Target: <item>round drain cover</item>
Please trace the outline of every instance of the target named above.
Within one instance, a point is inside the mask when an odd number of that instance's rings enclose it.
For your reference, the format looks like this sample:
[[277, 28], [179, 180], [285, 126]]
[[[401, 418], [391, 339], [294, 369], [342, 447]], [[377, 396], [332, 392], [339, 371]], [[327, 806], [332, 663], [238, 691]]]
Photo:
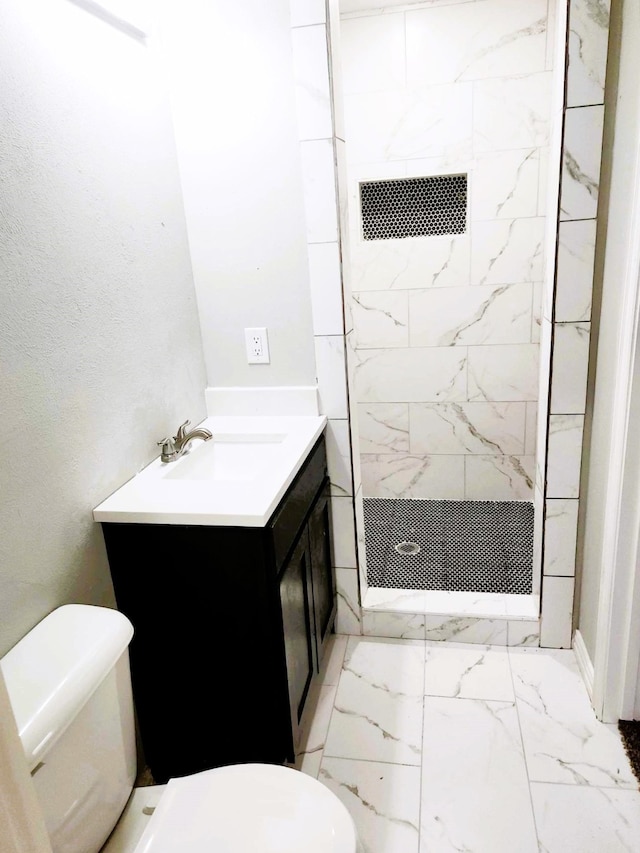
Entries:
[[404, 555], [414, 555], [420, 552], [421, 548], [420, 545], [414, 542], [403, 541], [399, 543], [394, 546], [394, 550], [398, 553]]

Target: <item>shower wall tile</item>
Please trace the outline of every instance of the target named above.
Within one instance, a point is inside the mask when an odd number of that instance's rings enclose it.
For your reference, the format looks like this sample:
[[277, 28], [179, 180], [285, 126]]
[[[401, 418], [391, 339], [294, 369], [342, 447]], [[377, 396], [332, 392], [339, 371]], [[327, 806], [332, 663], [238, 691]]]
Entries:
[[325, 0], [289, 0], [291, 23], [292, 27], [298, 27], [324, 23], [326, 19], [326, 4]]
[[550, 412], [554, 414], [584, 414], [586, 406], [586, 396], [589, 350], [590, 323], [555, 323], [554, 328], [554, 342], [552, 358], [552, 374]]
[[336, 633], [340, 634], [361, 635], [361, 611], [359, 603], [358, 576], [358, 571], [354, 569], [336, 568], [337, 610], [335, 626]]
[[341, 335], [345, 332], [342, 299], [340, 251], [338, 242], [308, 244], [310, 283], [314, 335]]
[[353, 495], [353, 486], [351, 462], [351, 455], [349, 429], [349, 423], [347, 419], [329, 419], [325, 430], [328, 471], [331, 483], [331, 494], [337, 496]]
[[339, 0], [327, 0], [326, 5], [330, 74], [332, 94], [333, 128], [334, 138], [345, 140], [344, 113], [343, 74], [342, 68], [344, 55], [341, 43], [342, 39]]
[[546, 648], [569, 649], [572, 644], [572, 622], [574, 587], [574, 577], [545, 577], [543, 581], [542, 596], [542, 612], [540, 634], [540, 646]]
[[552, 323], [544, 318], [541, 325], [541, 337], [539, 354], [540, 360], [540, 367], [538, 381], [538, 401], [537, 424], [536, 453], [536, 482], [543, 491], [545, 479], [547, 444], [546, 439], [547, 433], [550, 390], [550, 375], [552, 332]]
[[332, 139], [308, 141], [300, 143], [307, 238], [308, 243], [335, 242], [338, 238], [338, 225], [334, 170], [334, 153]]
[[323, 139], [331, 137], [333, 128], [327, 54], [326, 28], [324, 24], [295, 28], [291, 32], [298, 129], [299, 140]]
[[389, 90], [396, 90], [403, 87], [405, 80], [405, 20], [402, 14], [372, 17], [357, 19], [342, 19], [341, 24], [343, 91], [348, 95]]
[[464, 496], [464, 456], [428, 456], [397, 453], [395, 454], [363, 454], [361, 458], [363, 487], [363, 496], [371, 497], [411, 498], [445, 500], [462, 500]]
[[541, 335], [541, 329], [543, 310], [543, 296], [544, 286], [543, 282], [534, 282], [532, 286], [532, 302], [531, 325], [531, 343], [540, 343]]
[[348, 417], [348, 407], [346, 377], [345, 350], [344, 336], [336, 335], [334, 336], [316, 336], [314, 339], [317, 377], [319, 394], [320, 412], [329, 418], [338, 419], [344, 419]]
[[543, 543], [545, 527], [545, 503], [543, 486], [537, 480], [534, 487], [534, 520], [533, 543], [533, 565], [535, 569], [533, 576], [532, 592], [536, 595], [540, 596], [541, 584], [541, 576], [543, 556]]
[[357, 423], [359, 427], [360, 447], [361, 452], [372, 454], [396, 452], [406, 452], [410, 451], [409, 434], [409, 404], [403, 403], [369, 403], [358, 405]]
[[354, 503], [356, 526], [356, 536], [358, 567], [358, 574], [360, 586], [360, 601], [363, 602], [368, 593], [369, 586], [367, 579], [367, 558], [365, 536], [365, 528], [364, 511], [362, 489], [360, 485], [355, 497]]
[[520, 148], [530, 149], [545, 146], [549, 143], [549, 128], [552, 76], [551, 71], [529, 75], [479, 80], [474, 83], [474, 95], [473, 144], [475, 153], [509, 150]]
[[531, 456], [490, 456], [470, 455], [465, 458], [465, 498], [469, 500], [532, 500], [535, 474], [535, 458]]
[[543, 249], [545, 226], [545, 220], [541, 217], [519, 219], [486, 221], [474, 223], [472, 233], [471, 281], [473, 285], [491, 284], [512, 284], [522, 282], [541, 281], [543, 277]]
[[494, 620], [470, 617], [427, 615], [425, 617], [426, 639], [432, 641], [446, 641], [460, 643], [477, 643], [485, 645], [507, 645], [507, 621], [499, 619]]
[[525, 451], [526, 402], [500, 403], [477, 403], [410, 404], [410, 448], [412, 453], [443, 454], [522, 455]]
[[558, 415], [549, 416], [547, 480], [547, 489], [546, 494], [548, 498], [577, 498], [579, 494], [579, 487], [584, 419], [583, 415]]
[[603, 103], [607, 55], [610, 0], [571, 0], [569, 22], [569, 62], [567, 78], [567, 106], [571, 107]]
[[[459, 83], [451, 85], [429, 87], [419, 91], [400, 89], [349, 95], [345, 96], [346, 137], [349, 141], [349, 162], [357, 163], [432, 157], [453, 153], [458, 156], [471, 150], [473, 83]], [[504, 146], [512, 148], [518, 145]]]
[[409, 339], [408, 291], [368, 291], [366, 292], [354, 292], [352, 300], [352, 313], [354, 321], [355, 346], [360, 349], [408, 346]]
[[[466, 382], [467, 354], [465, 348], [433, 348], [378, 349], [356, 351], [354, 369], [356, 399], [362, 402], [383, 402], [464, 401], [467, 395]], [[497, 348], [485, 347], [479, 349], [488, 350]]]
[[545, 507], [545, 534], [543, 564], [543, 575], [566, 576], [575, 576], [575, 566], [578, 514], [578, 500], [547, 499]]
[[410, 240], [393, 240], [365, 241], [359, 238], [351, 242], [352, 279], [353, 292], [364, 291], [458, 286], [470, 284], [470, 268], [471, 244], [469, 235], [450, 235], [441, 237], [423, 238], [414, 238]]
[[559, 228], [555, 309], [555, 318], [557, 322], [590, 321], [591, 310], [596, 234], [596, 219], [583, 220], [561, 222]]
[[537, 446], [537, 425], [538, 403], [526, 403], [525, 438], [524, 453], [527, 455], [535, 455]]
[[529, 217], [538, 216], [538, 186], [540, 170], [540, 149], [532, 148], [481, 154], [476, 159], [470, 181], [470, 221]]
[[588, 219], [595, 218], [597, 213], [604, 111], [604, 106], [592, 106], [566, 109], [561, 189], [560, 220]]
[[517, 344], [530, 342], [532, 318], [532, 283], [522, 284], [478, 285], [461, 288], [435, 288], [428, 290], [415, 290], [408, 294], [408, 314], [411, 346], [450, 346], [490, 344]]
[[407, 11], [406, 49], [407, 63], [407, 80], [410, 85], [433, 85], [494, 77], [501, 77], [543, 71], [545, 67], [547, 0], [530, 0], [525, 4], [515, 4], [510, 0], [487, 0], [482, 3], [456, 4], [437, 10], [437, 26], [434, 26], [434, 9]]
[[332, 544], [334, 555], [334, 567], [356, 569], [357, 565], [355, 546], [355, 529], [353, 501], [352, 497], [341, 497], [333, 495], [331, 500]]
[[532, 344], [468, 347], [469, 371], [469, 401], [536, 401], [538, 391], [538, 346]]

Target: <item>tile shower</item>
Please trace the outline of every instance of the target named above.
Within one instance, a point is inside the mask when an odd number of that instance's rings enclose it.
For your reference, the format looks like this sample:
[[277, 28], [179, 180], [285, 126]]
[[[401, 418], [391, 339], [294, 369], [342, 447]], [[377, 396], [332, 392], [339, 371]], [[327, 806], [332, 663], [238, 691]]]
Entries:
[[[608, 22], [608, 3], [587, 0], [511, 3], [507, 0], [435, 1], [407, 4], [292, 0], [292, 34], [321, 410], [327, 414], [341, 632], [443, 639], [566, 647], [570, 644], [581, 448]], [[393, 599], [366, 585], [365, 500], [534, 503], [536, 510], [534, 545], [534, 588], [542, 587], [542, 620], [537, 609], [525, 618], [513, 601], [524, 596], [505, 594], [500, 624], [479, 611], [455, 611], [455, 592], [425, 601], [423, 594]], [[464, 234], [363, 241], [359, 207], [360, 183], [462, 173], [468, 177], [467, 229]], [[568, 42], [569, 65], [565, 101], [563, 73]], [[354, 512], [357, 520], [358, 550], [354, 550]]]

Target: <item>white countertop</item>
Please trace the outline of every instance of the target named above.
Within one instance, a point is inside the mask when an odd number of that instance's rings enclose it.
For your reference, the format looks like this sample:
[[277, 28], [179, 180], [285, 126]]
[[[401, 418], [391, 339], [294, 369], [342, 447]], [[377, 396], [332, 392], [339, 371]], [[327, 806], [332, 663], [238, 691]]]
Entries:
[[[196, 438], [187, 453], [174, 462], [164, 463], [157, 458], [93, 510], [94, 520], [102, 522], [121, 522], [155, 524], [179, 524], [262, 527], [266, 524], [325, 427], [326, 416], [250, 417], [213, 416], [198, 425], [211, 431], [214, 439], [204, 442]], [[230, 455], [219, 458], [214, 456], [219, 450]]]

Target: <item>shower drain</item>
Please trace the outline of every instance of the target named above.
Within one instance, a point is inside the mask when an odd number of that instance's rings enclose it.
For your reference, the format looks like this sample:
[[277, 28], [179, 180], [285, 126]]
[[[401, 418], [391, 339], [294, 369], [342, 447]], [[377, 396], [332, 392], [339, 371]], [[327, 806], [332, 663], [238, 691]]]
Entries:
[[403, 541], [399, 543], [394, 546], [394, 550], [398, 553], [404, 555], [414, 555], [420, 552], [421, 546], [414, 542]]

